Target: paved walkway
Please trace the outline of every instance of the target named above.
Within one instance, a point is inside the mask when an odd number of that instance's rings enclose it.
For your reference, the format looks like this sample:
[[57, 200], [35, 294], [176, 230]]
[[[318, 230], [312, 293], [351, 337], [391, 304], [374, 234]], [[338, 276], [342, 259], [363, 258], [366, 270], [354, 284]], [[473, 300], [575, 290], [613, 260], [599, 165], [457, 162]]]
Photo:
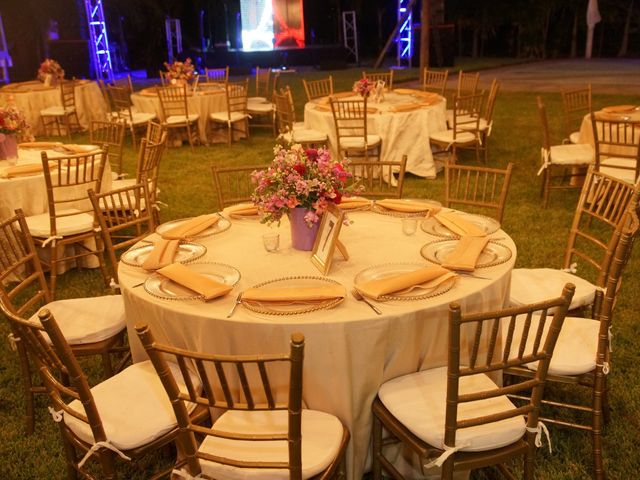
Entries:
[[[503, 90], [516, 91], [545, 92], [549, 91], [554, 92], [573, 86], [583, 86], [591, 82], [594, 93], [640, 95], [640, 59], [572, 59], [568, 60], [551, 60], [490, 69], [481, 71], [480, 78], [480, 88], [488, 88], [493, 78], [497, 78]], [[450, 81], [450, 88], [455, 88], [458, 75], [453, 75]]]

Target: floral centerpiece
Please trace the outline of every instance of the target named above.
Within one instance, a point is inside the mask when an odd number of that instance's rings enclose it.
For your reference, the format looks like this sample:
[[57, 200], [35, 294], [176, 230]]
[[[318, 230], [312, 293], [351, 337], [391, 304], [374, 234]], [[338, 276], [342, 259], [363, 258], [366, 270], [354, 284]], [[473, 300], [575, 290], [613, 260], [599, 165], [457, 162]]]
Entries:
[[39, 80], [45, 83], [55, 83], [64, 79], [65, 72], [62, 68], [58, 62], [52, 59], [46, 58], [41, 64], [38, 70], [37, 77]]
[[[328, 149], [304, 149], [299, 143], [288, 147], [278, 144], [274, 149], [274, 159], [267, 169], [253, 172], [252, 178], [256, 186], [252, 199], [261, 214], [261, 221], [268, 224], [280, 221], [284, 214], [289, 215], [292, 226], [292, 235], [294, 231], [294, 214], [304, 222], [304, 227], [317, 229], [319, 219], [330, 203], [339, 204], [344, 194], [348, 195], [347, 179], [353, 175], [345, 170], [346, 163], [332, 159]], [[298, 248], [294, 238], [294, 248]]]
[[370, 93], [374, 90], [376, 84], [366, 78], [362, 78], [354, 83], [352, 91], [364, 97], [368, 97]]
[[0, 159], [10, 159], [17, 158], [17, 134], [25, 132], [30, 128], [22, 112], [12, 105], [4, 107], [0, 107]]
[[166, 76], [172, 84], [180, 83], [178, 81], [187, 82], [193, 79], [195, 75], [195, 68], [190, 58], [187, 58], [184, 62], [176, 61], [170, 64], [166, 62], [164, 64], [167, 70]]

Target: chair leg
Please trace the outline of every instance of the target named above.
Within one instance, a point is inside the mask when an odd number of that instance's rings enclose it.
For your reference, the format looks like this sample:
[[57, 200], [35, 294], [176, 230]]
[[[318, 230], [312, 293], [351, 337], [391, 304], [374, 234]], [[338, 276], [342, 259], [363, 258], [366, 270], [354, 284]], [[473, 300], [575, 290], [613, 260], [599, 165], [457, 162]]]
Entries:
[[191, 132], [191, 128], [190, 123], [187, 122], [186, 126], [189, 144], [190, 144], [191, 151], [193, 152], [193, 146], [194, 148], [193, 141], [193, 140]]
[[135, 151], [137, 143], [137, 141], [136, 143], [135, 128], [132, 123], [131, 126], [130, 130], [131, 132], [132, 146]]
[[57, 282], [58, 256], [58, 245], [53, 242], [53, 246], [49, 249], [50, 255], [50, 291], [52, 299], [55, 299], [56, 286]]
[[110, 353], [102, 353], [101, 356], [102, 364], [105, 376], [104, 378], [108, 378], [112, 377], [114, 373]]
[[[32, 374], [26, 349], [21, 340], [17, 339], [16, 344], [17, 351], [21, 368], [25, 402], [25, 421], [26, 433], [29, 435], [34, 433], [35, 429], [35, 410], [34, 406], [35, 400], [35, 396], [32, 379]], [[15, 334], [11, 334], [15, 340], [16, 338]]]
[[67, 135], [70, 141], [72, 141], [71, 124], [70, 119], [70, 115], [65, 115], [64, 118], [65, 123], [65, 127], [67, 131]]
[[380, 459], [380, 455], [382, 455], [382, 424], [375, 414], [373, 415], [372, 450], [372, 468], [373, 480], [382, 480], [382, 467]]
[[595, 375], [593, 393], [592, 429], [593, 454], [594, 472], [594, 479], [601, 480], [605, 478], [602, 456], [602, 432], [603, 422], [602, 399], [604, 387], [604, 375], [601, 368], [597, 366]]
[[544, 170], [543, 177], [543, 208], [546, 209], [548, 205], [549, 198], [551, 185], [551, 176], [549, 167]]

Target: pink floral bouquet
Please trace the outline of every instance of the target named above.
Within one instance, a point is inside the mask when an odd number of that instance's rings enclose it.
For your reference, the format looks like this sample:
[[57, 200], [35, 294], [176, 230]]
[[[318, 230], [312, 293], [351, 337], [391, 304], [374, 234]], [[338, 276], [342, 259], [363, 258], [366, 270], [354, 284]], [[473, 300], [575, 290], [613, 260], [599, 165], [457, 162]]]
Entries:
[[10, 105], [5, 107], [0, 107], [0, 133], [5, 134], [15, 134], [22, 133], [29, 129], [29, 126], [22, 112], [14, 106]]
[[184, 80], [189, 81], [193, 79], [195, 74], [195, 68], [190, 58], [187, 58], [184, 62], [176, 61], [170, 64], [166, 62], [164, 64], [167, 70], [167, 78], [172, 81], [175, 80]]
[[354, 83], [352, 91], [364, 97], [367, 97], [373, 91], [375, 87], [375, 83], [372, 82], [366, 78], [362, 78]]
[[46, 58], [41, 64], [38, 70], [37, 77], [39, 81], [45, 82], [48, 75], [55, 81], [59, 81], [64, 79], [65, 72], [62, 68], [58, 62], [52, 59]]
[[346, 163], [332, 159], [328, 149], [304, 149], [300, 144], [295, 144], [288, 148], [277, 144], [274, 149], [274, 159], [268, 169], [252, 172], [252, 178], [256, 186], [252, 199], [261, 213], [263, 223], [279, 222], [283, 215], [297, 207], [306, 208], [305, 222], [310, 226], [317, 222], [330, 203], [339, 204], [343, 195], [348, 195], [347, 179], [353, 175], [345, 170]]

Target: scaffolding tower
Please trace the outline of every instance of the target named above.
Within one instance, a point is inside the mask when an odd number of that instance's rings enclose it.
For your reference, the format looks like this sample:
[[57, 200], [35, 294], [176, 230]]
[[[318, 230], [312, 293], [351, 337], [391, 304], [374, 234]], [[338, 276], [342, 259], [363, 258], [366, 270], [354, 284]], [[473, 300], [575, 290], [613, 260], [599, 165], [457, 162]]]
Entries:
[[342, 11], [343, 37], [344, 46], [348, 53], [353, 56], [355, 63], [359, 63], [358, 44], [357, 34], [356, 17], [355, 11]]
[[1, 14], [0, 15], [0, 82], [9, 83], [9, 77], [8, 68], [12, 66], [12, 60], [8, 50]]
[[111, 82], [113, 79], [113, 73], [110, 53], [106, 26], [103, 9], [102, 0], [84, 0], [90, 40], [90, 46], [92, 62], [92, 67], [95, 78], [105, 80]]
[[181, 24], [180, 19], [167, 17], [165, 20], [165, 29], [167, 45], [168, 61], [170, 64], [174, 62], [174, 57], [183, 52], [182, 45]]
[[413, 38], [412, 14], [411, 10], [414, 2], [411, 0], [398, 0], [397, 17], [399, 24], [398, 32], [396, 37], [397, 57], [397, 67], [405, 66], [410, 67], [414, 51]]

